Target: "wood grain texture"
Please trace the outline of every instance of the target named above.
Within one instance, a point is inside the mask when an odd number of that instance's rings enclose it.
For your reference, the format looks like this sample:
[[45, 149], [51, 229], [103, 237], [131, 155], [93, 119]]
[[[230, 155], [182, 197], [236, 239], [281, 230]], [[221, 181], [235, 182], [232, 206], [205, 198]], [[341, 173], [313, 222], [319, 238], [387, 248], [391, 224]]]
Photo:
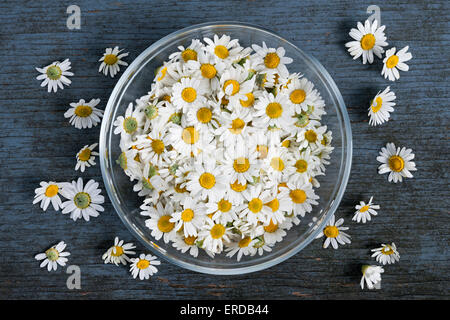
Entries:
[[[450, 95], [448, 80], [449, 68], [450, 21], [449, 2], [445, 0], [379, 2], [389, 44], [398, 48], [409, 45], [413, 56], [408, 73], [402, 73], [400, 80], [391, 84], [380, 75], [381, 59], [369, 66], [351, 59], [344, 46], [350, 29], [367, 17], [366, 9], [373, 1], [316, 0], [256, 1], [76, 1], [82, 12], [81, 30], [66, 29], [66, 8], [72, 2], [52, 1], [4, 1], [0, 2], [0, 149], [0, 299], [211, 299], [449, 299], [449, 256], [448, 110]], [[354, 149], [353, 165], [347, 189], [337, 214], [345, 218], [353, 243], [337, 250], [321, 248], [321, 240], [316, 240], [301, 252], [281, 264], [255, 274], [229, 277], [198, 274], [164, 262], [158, 273], [148, 281], [133, 280], [127, 268], [102, 264], [101, 256], [116, 236], [137, 243], [138, 251], [145, 250], [125, 228], [107, 200], [104, 214], [90, 222], [72, 220], [50, 209], [44, 213], [32, 203], [35, 189], [42, 180], [70, 181], [80, 176], [101, 181], [100, 166], [89, 168], [82, 174], [74, 171], [75, 155], [82, 146], [98, 141], [99, 127], [79, 131], [70, 125], [63, 115], [70, 102], [100, 97], [103, 109], [118, 77], [110, 79], [97, 72], [99, 59], [106, 47], [121, 46], [131, 53], [126, 61], [130, 62], [152, 43], [171, 32], [190, 25], [213, 20], [234, 20], [258, 24], [272, 29], [318, 59], [332, 75], [345, 100], [352, 125]], [[378, 175], [376, 157], [381, 147], [391, 141], [415, 150], [417, 170], [413, 178], [399, 184], [388, 183], [386, 175]], [[391, 240], [396, 243], [401, 254], [400, 263], [386, 267], [380, 291], [362, 291], [359, 286], [361, 264], [374, 263], [369, 250]], [[48, 274], [34, 259], [34, 255], [61, 240], [65, 240], [71, 253], [69, 264], [79, 265], [82, 271], [81, 290], [67, 290], [65, 269]], [[35, 68], [70, 57], [75, 75], [71, 86], [50, 95], [38, 85]], [[370, 98], [390, 84], [397, 96], [397, 105], [390, 121], [379, 127], [368, 127], [367, 109]], [[381, 208], [379, 215], [366, 225], [351, 222], [354, 206], [373, 195]]]

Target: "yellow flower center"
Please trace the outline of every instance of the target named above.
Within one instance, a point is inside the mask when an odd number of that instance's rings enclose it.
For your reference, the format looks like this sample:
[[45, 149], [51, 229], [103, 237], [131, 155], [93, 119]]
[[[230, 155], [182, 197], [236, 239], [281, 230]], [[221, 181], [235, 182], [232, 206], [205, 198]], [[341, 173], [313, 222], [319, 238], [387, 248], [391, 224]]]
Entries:
[[197, 60], [197, 52], [193, 50], [188, 48], [189, 49], [184, 50], [181, 54], [182, 58], [183, 58], [184, 62], [186, 62], [190, 60]]
[[279, 208], [280, 204], [278, 199], [276, 198], [271, 201], [265, 204], [267, 206], [271, 208], [272, 210], [272, 212], [276, 212]]
[[360, 212], [364, 212], [368, 211], [369, 207], [370, 206], [366, 205], [359, 209]]
[[264, 61], [265, 66], [270, 69], [276, 68], [278, 66], [280, 62], [280, 58], [277, 54], [273, 52], [274, 53], [269, 53], [265, 56]]
[[121, 256], [124, 252], [122, 247], [120, 246], [115, 246], [115, 250], [112, 250], [111, 252], [111, 256], [117, 257]]
[[228, 200], [222, 199], [218, 202], [218, 210], [220, 210], [222, 212], [227, 212], [231, 210], [232, 204]]
[[203, 64], [200, 66], [200, 70], [203, 77], [209, 79], [211, 79], [215, 77], [217, 73], [217, 71], [215, 67], [211, 64], [206, 63], [208, 64]]
[[241, 248], [248, 247], [248, 246], [251, 242], [251, 238], [248, 236], [242, 239], [238, 242], [238, 246]]
[[221, 59], [225, 59], [229, 56], [229, 52], [227, 48], [226, 47], [222, 45], [219, 45], [215, 47], [214, 51], [215, 55]]
[[300, 204], [305, 202], [307, 198], [305, 191], [304, 191], [300, 189], [294, 189], [296, 190], [291, 190], [289, 195], [292, 201], [297, 204]]
[[241, 118], [237, 118], [233, 120], [231, 124], [231, 128], [229, 128], [230, 132], [234, 134], [240, 134], [244, 128], [245, 127], [245, 123], [244, 120], [240, 119]]
[[289, 148], [290, 144], [290, 140], [287, 139], [285, 140], [281, 143], [282, 147]]
[[255, 98], [252, 92], [246, 94], [247, 99], [246, 101], [242, 100], [240, 100], [240, 102], [241, 106], [246, 108], [251, 106], [253, 105], [255, 101]]
[[230, 95], [235, 95], [238, 91], [239, 93], [240, 87], [239, 82], [235, 80], [227, 80], [224, 82], [224, 86], [223, 90], [226, 91], [226, 88], [231, 85], [232, 87], [232, 91]]
[[197, 118], [199, 122], [204, 123], [208, 123], [210, 122], [212, 118], [212, 114], [211, 110], [205, 107], [201, 107], [197, 112]]
[[147, 260], [145, 259], [141, 259], [137, 262], [136, 266], [138, 266], [136, 267], [142, 270], [148, 268], [150, 264], [151, 263]]
[[182, 134], [182, 140], [187, 144], [194, 144], [198, 141], [199, 137], [199, 133], [195, 128], [191, 126], [192, 127], [187, 127], [183, 129]]
[[174, 190], [178, 193], [183, 193], [187, 192], [187, 191], [186, 187], [181, 188], [180, 185], [181, 184], [177, 184], [174, 186]]
[[59, 256], [59, 252], [54, 248], [49, 248], [45, 253], [47, 257], [47, 259], [51, 261], [55, 261], [58, 260]]
[[181, 214], [181, 219], [185, 222], [190, 222], [194, 217], [194, 211], [191, 209], [185, 209]]
[[112, 54], [109, 54], [105, 55], [104, 59], [104, 63], [108, 65], [113, 65], [117, 63], [118, 59], [116, 55]]
[[89, 194], [84, 192], [78, 192], [74, 197], [73, 201], [77, 208], [81, 209], [85, 209], [89, 206], [91, 202], [91, 198]]
[[82, 117], [86, 117], [90, 116], [93, 110], [92, 107], [91, 107], [87, 105], [80, 105], [78, 106], [77, 106], [74, 112], [77, 116]]
[[377, 97], [375, 100], [376, 104], [375, 106], [372, 102], [372, 104], [371, 108], [374, 113], [378, 112], [381, 109], [383, 100], [382, 99], [381, 97]]
[[263, 207], [263, 201], [258, 198], [254, 198], [248, 203], [248, 207], [251, 212], [256, 213], [260, 212]]
[[310, 143], [312, 143], [316, 141], [317, 139], [317, 135], [315, 131], [313, 130], [307, 130], [304, 135], [306, 140]]
[[194, 245], [195, 242], [197, 238], [197, 236], [190, 236], [188, 237], [184, 237], [184, 241], [187, 245], [191, 246]]
[[390, 255], [394, 253], [394, 252], [393, 248], [389, 245], [386, 245], [381, 251], [382, 254], [386, 255]]
[[273, 169], [277, 171], [282, 171], [284, 168], [284, 164], [283, 160], [279, 157], [273, 157], [271, 160], [270, 164]]
[[211, 228], [210, 233], [212, 238], [215, 239], [220, 239], [225, 233], [225, 227], [221, 224], [216, 224]]
[[205, 172], [199, 178], [199, 182], [202, 187], [206, 189], [210, 189], [215, 186], [216, 180], [213, 174]]
[[273, 118], [278, 118], [282, 115], [283, 109], [280, 103], [274, 102], [270, 103], [269, 103], [266, 108], [266, 113], [268, 117]]
[[235, 159], [233, 163], [233, 167], [236, 172], [241, 173], [245, 172], [249, 169], [250, 165], [249, 161], [247, 158], [243, 157], [239, 157]]
[[164, 67], [164, 68], [160, 70], [161, 74], [157, 79], [157, 81], [160, 81], [166, 76], [167, 72], [167, 67]]
[[56, 80], [60, 78], [62, 74], [62, 71], [59, 66], [53, 65], [48, 68], [47, 69], [46, 74], [50, 80]]
[[403, 170], [404, 166], [404, 161], [400, 156], [394, 155], [389, 158], [388, 163], [391, 170], [395, 172], [399, 172]]
[[154, 152], [159, 155], [163, 153], [165, 146], [162, 140], [157, 139], [153, 139], [151, 143], [151, 146]]
[[182, 90], [181, 95], [182, 99], [186, 102], [191, 103], [196, 100], [197, 94], [196, 90], [194, 88], [190, 87], [187, 87]]
[[399, 61], [399, 57], [397, 55], [393, 55], [389, 57], [386, 62], [386, 67], [392, 69], [390, 68], [394, 68], [397, 65]]
[[83, 149], [80, 153], [78, 157], [79, 157], [79, 160], [84, 161], [88, 161], [90, 159], [91, 155], [91, 150], [88, 148], [84, 148], [86, 149]]
[[369, 34], [364, 35], [360, 41], [361, 45], [361, 48], [364, 50], [369, 50], [373, 48], [375, 44], [376, 40], [374, 35], [369, 33]]
[[257, 145], [256, 148], [257, 152], [259, 152], [259, 154], [258, 158], [261, 159], [265, 159], [267, 157], [268, 153], [268, 147], [265, 145]]
[[297, 160], [295, 164], [296, 170], [299, 173], [303, 173], [307, 171], [308, 164], [306, 160], [300, 159], [301, 160]]
[[45, 195], [45, 196], [51, 198], [49, 197], [54, 197], [58, 192], [59, 191], [59, 187], [56, 185], [50, 185], [46, 188]]
[[171, 102], [171, 96], [166, 94], [164, 95], [159, 99], [163, 101]]
[[271, 233], [275, 232], [278, 228], [278, 224], [275, 224], [271, 218], [269, 225], [265, 226], [264, 225], [264, 230], [269, 233]]
[[296, 89], [291, 92], [290, 97], [289, 97], [292, 103], [296, 104], [300, 104], [305, 101], [306, 95], [306, 94], [304, 90], [300, 89]]
[[323, 232], [326, 237], [331, 238], [336, 238], [338, 236], [339, 232], [338, 228], [335, 226], [328, 226], [324, 228]]
[[230, 184], [230, 188], [234, 191], [237, 192], [241, 192], [245, 190], [246, 190], [247, 186], [247, 184], [240, 184], [237, 179], [234, 183]]
[[160, 231], [165, 233], [169, 232], [174, 228], [175, 224], [175, 223], [170, 222], [171, 216], [169, 215], [163, 215], [165, 216], [161, 216], [158, 221], [157, 226]]

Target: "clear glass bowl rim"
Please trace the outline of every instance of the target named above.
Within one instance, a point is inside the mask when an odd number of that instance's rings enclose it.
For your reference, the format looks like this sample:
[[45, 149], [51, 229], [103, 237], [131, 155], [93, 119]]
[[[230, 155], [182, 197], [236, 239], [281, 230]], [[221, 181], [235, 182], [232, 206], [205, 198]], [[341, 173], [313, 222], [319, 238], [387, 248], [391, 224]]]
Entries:
[[[286, 260], [300, 251], [313, 241], [332, 216], [336, 211], [344, 194], [351, 170], [352, 154], [352, 138], [351, 127], [345, 104], [338, 88], [328, 72], [315, 58], [305, 53], [295, 45], [268, 29], [257, 25], [235, 21], [213, 21], [194, 25], [175, 31], [155, 42], [146, 49], [130, 64], [117, 82], [110, 96], [105, 109], [100, 132], [99, 145], [99, 154], [102, 176], [108, 196], [117, 214], [127, 228], [145, 247], [158, 256], [176, 265], [186, 269], [202, 273], [220, 275], [230, 275], [250, 273], [269, 268]], [[176, 259], [166, 255], [144, 240], [127, 219], [125, 213], [116, 198], [110, 184], [110, 171], [107, 167], [107, 135], [112, 124], [111, 120], [107, 121], [114, 110], [118, 95], [141, 64], [149, 54], [159, 48], [163, 48], [166, 43], [183, 34], [198, 29], [221, 27], [222, 26], [242, 27], [266, 33], [280, 40], [289, 44], [296, 49], [301, 56], [311, 64], [329, 87], [330, 94], [334, 95], [338, 107], [336, 111], [343, 124], [342, 137], [343, 143], [342, 148], [346, 151], [343, 155], [344, 166], [341, 165], [339, 175], [340, 179], [337, 193], [326, 215], [319, 226], [302, 242], [283, 254], [261, 263], [249, 266], [233, 268], [217, 268], [200, 266]]]

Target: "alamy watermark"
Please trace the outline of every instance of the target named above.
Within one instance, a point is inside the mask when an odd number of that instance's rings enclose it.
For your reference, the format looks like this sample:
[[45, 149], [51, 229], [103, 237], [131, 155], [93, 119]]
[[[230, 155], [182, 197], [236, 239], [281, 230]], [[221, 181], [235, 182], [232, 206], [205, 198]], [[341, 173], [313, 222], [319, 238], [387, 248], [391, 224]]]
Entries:
[[80, 29], [81, 27], [81, 10], [79, 6], [75, 5], [71, 5], [67, 8], [66, 12], [71, 15], [67, 18], [66, 23], [66, 25], [69, 30]]

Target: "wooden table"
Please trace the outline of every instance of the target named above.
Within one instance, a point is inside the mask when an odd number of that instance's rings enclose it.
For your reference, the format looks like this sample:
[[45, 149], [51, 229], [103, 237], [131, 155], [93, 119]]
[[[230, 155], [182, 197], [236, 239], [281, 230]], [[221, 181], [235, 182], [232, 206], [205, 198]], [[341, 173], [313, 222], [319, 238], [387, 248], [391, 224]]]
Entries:
[[[408, 45], [413, 55], [408, 73], [402, 73], [399, 81], [391, 84], [380, 75], [382, 63], [378, 58], [372, 66], [351, 59], [345, 48], [350, 28], [367, 18], [366, 8], [374, 2], [306, 0], [266, 1], [95, 1], [80, 0], [75, 2], [81, 9], [81, 30], [69, 30], [66, 26], [68, 2], [28, 1], [9, 1], [0, 2], [0, 65], [0, 144], [1, 182], [0, 203], [0, 299], [161, 299], [206, 298], [231, 299], [449, 299], [449, 211], [448, 159], [449, 43], [449, 2], [444, 0], [420, 1], [393, 1], [378, 3], [389, 44], [398, 48]], [[159, 272], [148, 281], [133, 280], [126, 267], [102, 264], [101, 256], [116, 236], [136, 243], [139, 252], [146, 250], [126, 229], [107, 199], [104, 213], [89, 222], [82, 220], [75, 222], [51, 209], [44, 213], [32, 203], [35, 189], [41, 181], [70, 181], [80, 177], [101, 181], [100, 166], [95, 166], [82, 173], [74, 171], [76, 153], [85, 145], [98, 141], [99, 127], [83, 130], [73, 128], [63, 116], [70, 103], [82, 99], [100, 98], [103, 109], [119, 76], [113, 79], [98, 73], [98, 60], [106, 47], [120, 46], [131, 53], [126, 60], [130, 62], [152, 43], [175, 30], [195, 24], [215, 20], [233, 20], [253, 23], [272, 29], [318, 59], [334, 78], [345, 100], [352, 126], [354, 153], [351, 176], [337, 215], [345, 218], [353, 243], [336, 249], [321, 249], [322, 241], [317, 239], [301, 252], [279, 265], [257, 273], [231, 277], [200, 274], [182, 269], [164, 261]], [[413, 178], [399, 184], [388, 183], [387, 176], [378, 174], [376, 157], [379, 151], [388, 141], [414, 149], [418, 169]], [[386, 267], [381, 290], [362, 291], [359, 286], [361, 263], [376, 263], [370, 256], [370, 249], [392, 240], [397, 244], [401, 257], [400, 263]], [[67, 275], [62, 267], [52, 274], [41, 268], [33, 256], [61, 240], [65, 240], [71, 253], [69, 263], [81, 267], [81, 290], [69, 290], [66, 286]], [[52, 95], [38, 85], [36, 68], [70, 57], [75, 75], [71, 86]], [[390, 121], [379, 127], [368, 126], [367, 110], [370, 99], [388, 84], [397, 95], [397, 105]], [[361, 200], [368, 200], [372, 195], [380, 206], [379, 215], [366, 225], [351, 222], [355, 206]]]

